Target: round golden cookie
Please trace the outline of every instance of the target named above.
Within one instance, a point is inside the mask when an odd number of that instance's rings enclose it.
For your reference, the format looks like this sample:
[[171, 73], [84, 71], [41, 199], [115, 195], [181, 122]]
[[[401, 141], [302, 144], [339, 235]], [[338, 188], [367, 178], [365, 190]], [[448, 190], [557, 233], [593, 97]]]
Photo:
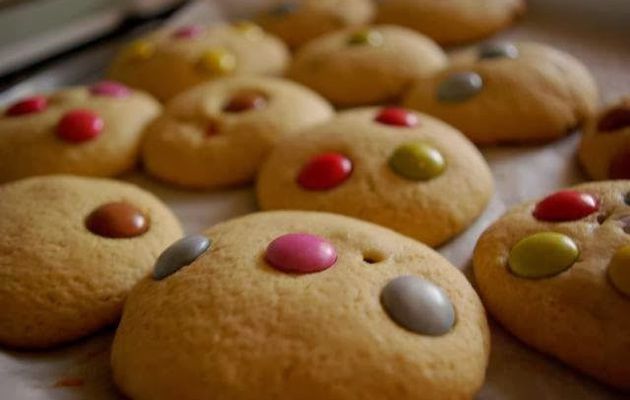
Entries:
[[486, 231], [479, 240], [474, 255], [474, 270], [480, 293], [488, 310], [509, 330], [520, 339], [538, 350], [551, 355], [607, 384], [626, 390], [630, 389], [630, 287], [630, 181], [606, 181], [598, 183], [585, 184], [555, 193], [538, 202], [530, 202], [513, 208]]
[[280, 37], [292, 48], [296, 48], [317, 37], [330, 32], [349, 27], [364, 25], [370, 22], [374, 13], [374, 6], [371, 0], [309, 0], [293, 1], [281, 0], [276, 2], [262, 13], [258, 15], [257, 20], [265, 30]]
[[125, 47], [117, 56], [110, 68], [109, 75], [113, 78], [147, 91], [163, 101], [168, 99], [200, 83], [228, 75], [282, 75], [290, 58], [286, 45], [277, 38], [266, 33], [258, 26], [249, 22], [240, 22], [230, 25], [221, 25], [213, 27], [205, 27], [194, 25], [161, 29], [135, 41]]
[[630, 179], [630, 95], [601, 110], [596, 117], [592, 118], [586, 126], [584, 132], [578, 153], [581, 164], [590, 177], [597, 180], [614, 179]]
[[296, 54], [288, 73], [291, 78], [308, 86], [317, 91], [337, 106], [349, 106], [364, 105], [395, 100], [401, 96], [417, 78], [433, 74], [447, 65], [446, 57], [443, 52], [434, 42], [420, 34], [402, 27], [381, 25], [341, 30], [319, 37], [301, 48]]
[[207, 188], [245, 183], [253, 180], [260, 165], [276, 141], [299, 130], [324, 121], [332, 117], [333, 109], [323, 98], [308, 89], [289, 81], [276, 78], [252, 77], [234, 77], [221, 79], [194, 88], [178, 96], [168, 103], [165, 113], [147, 129], [143, 149], [144, 166], [149, 173], [165, 181], [189, 188]]
[[126, 395], [135, 400], [268, 399], [285, 400], [470, 399], [483, 383], [489, 348], [489, 334], [483, 307], [466, 278], [440, 255], [417, 242], [378, 226], [338, 215], [307, 212], [271, 212], [250, 215], [215, 226], [203, 234], [213, 242], [208, 251], [196, 253], [188, 263], [160, 280], [146, 279], [136, 286], [129, 298], [113, 344], [112, 361], [114, 380]]
[[377, 22], [381, 23], [401, 25], [421, 32], [439, 43], [445, 45], [452, 45], [477, 40], [495, 33], [505, 28], [525, 11], [525, 0], [451, 0], [447, 1], [435, 0], [385, 0], [380, 3], [376, 18]]
[[160, 252], [182, 234], [178, 221], [166, 206], [154, 196], [132, 185], [109, 180], [56, 175], [26, 179], [0, 186], [0, 337], [0, 344], [20, 348], [46, 348], [81, 338], [117, 321], [128, 291], [149, 272]]
[[114, 82], [100, 82], [92, 86], [64, 89], [50, 94], [36, 95], [18, 100], [0, 110], [0, 183], [31, 176], [61, 173], [103, 177], [115, 176], [134, 168], [138, 158], [142, 132], [146, 125], [159, 114], [161, 107], [152, 97]]
[[298, 209], [334, 212], [362, 219], [385, 226], [432, 246], [440, 245], [465, 229], [482, 213], [493, 193], [493, 178], [485, 161], [477, 149], [457, 130], [427, 115], [396, 108], [365, 108], [343, 112], [329, 122], [307, 130], [278, 144], [260, 170], [257, 185], [257, 196], [261, 209]]
[[542, 44], [524, 43], [495, 42], [482, 45], [455, 55], [452, 60], [452, 66], [437, 74], [418, 81], [403, 102], [407, 106], [440, 118], [458, 128], [474, 142], [480, 144], [513, 143], [525, 143], [549, 141], [564, 136], [583, 123], [596, 109], [598, 98], [597, 86], [589, 71], [576, 59], [565, 53]]

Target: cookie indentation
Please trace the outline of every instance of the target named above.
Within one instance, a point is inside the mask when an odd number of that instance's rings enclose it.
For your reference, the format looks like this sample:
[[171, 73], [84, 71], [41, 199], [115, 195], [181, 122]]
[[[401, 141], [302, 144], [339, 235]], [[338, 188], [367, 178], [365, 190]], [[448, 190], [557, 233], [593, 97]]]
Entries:
[[367, 264], [376, 264], [384, 261], [387, 257], [384, 253], [378, 250], [368, 250], [363, 252], [363, 262]]
[[559, 274], [569, 268], [577, 261], [579, 254], [579, 250], [575, 242], [569, 237], [563, 234], [552, 232], [541, 232], [529, 236], [519, 241], [512, 249], [509, 256], [508, 265], [511, 272], [518, 277], [533, 279], [546, 278]]
[[423, 335], [432, 336], [440, 336], [449, 332], [455, 324], [455, 311], [450, 299], [444, 290], [431, 282], [416, 276], [400, 276], [390, 281], [383, 289], [381, 293], [381, 304], [391, 319], [404, 329]]
[[418, 125], [419, 121], [417, 115], [403, 108], [395, 107], [388, 107], [383, 109], [382, 109], [376, 117], [375, 121], [385, 125], [410, 128]]
[[443, 173], [446, 167], [446, 162], [442, 154], [434, 147], [424, 142], [411, 142], [399, 146], [391, 156], [389, 160], [389, 166], [396, 174], [406, 179], [416, 181], [426, 181], [437, 177]]
[[299, 273], [303, 274], [319, 272], [327, 269], [334, 265], [337, 259], [337, 254], [333, 245], [322, 237], [315, 235], [303, 233], [291, 233], [279, 237], [270, 243], [266, 250], [265, 257], [266, 261], [277, 270], [289, 273]]
[[618, 291], [627, 296], [630, 296], [630, 245], [627, 245], [617, 250], [608, 267], [608, 276], [611, 283]]
[[126, 202], [112, 202], [103, 205], [92, 211], [86, 220], [86, 226], [88, 230], [97, 235], [103, 237], [117, 239], [137, 237], [147, 232], [149, 228], [149, 222], [145, 214], [136, 207]]
[[9, 117], [14, 117], [37, 113], [45, 111], [48, 106], [48, 102], [46, 97], [42, 96], [33, 96], [28, 98], [23, 99], [9, 106], [5, 112], [5, 115]]
[[62, 117], [57, 126], [56, 131], [58, 137], [65, 141], [75, 143], [80, 143], [92, 140], [99, 136], [103, 131], [105, 124], [104, 120], [96, 113], [90, 110], [78, 109], [69, 111]]
[[297, 178], [297, 182], [302, 188], [313, 191], [321, 191], [333, 189], [346, 181], [352, 173], [353, 167], [352, 161], [347, 157], [340, 153], [332, 152], [320, 154], [312, 158], [301, 170]]
[[540, 221], [555, 222], [575, 221], [581, 219], [598, 211], [600, 206], [599, 199], [593, 195], [588, 193], [571, 190], [562, 190], [547, 197], [538, 203], [533, 212], [534, 217]]
[[153, 273], [154, 280], [162, 280], [195, 261], [199, 257], [208, 250], [211, 244], [211, 240], [204, 236], [200, 235], [193, 235], [181, 239], [170, 246], [160, 255], [156, 262]]
[[456, 103], [465, 101], [477, 95], [483, 89], [483, 80], [481, 76], [474, 72], [461, 72], [451, 74], [439, 84], [436, 95], [439, 102]]

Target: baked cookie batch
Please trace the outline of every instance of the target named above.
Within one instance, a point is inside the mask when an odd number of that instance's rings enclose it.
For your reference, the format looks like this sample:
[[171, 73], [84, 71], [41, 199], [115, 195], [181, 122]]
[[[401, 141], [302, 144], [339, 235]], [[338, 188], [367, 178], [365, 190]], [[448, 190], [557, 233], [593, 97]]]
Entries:
[[[525, 12], [522, 0], [384, 0], [277, 1], [249, 20], [216, 26], [187, 25], [160, 29], [124, 46], [111, 65], [107, 81], [19, 98], [0, 111], [0, 345], [20, 349], [46, 349], [78, 340], [119, 321], [111, 353], [113, 379], [124, 394], [133, 400], [233, 400], [472, 399], [483, 384], [491, 347], [485, 308], [521, 341], [619, 390], [630, 391], [630, 182], [630, 128], [630, 97], [599, 110], [597, 85], [587, 68], [569, 54], [540, 43], [490, 40], [446, 54], [440, 46], [468, 43], [497, 33]], [[583, 128], [578, 158], [588, 177], [602, 181], [561, 190], [510, 210], [483, 233], [474, 251], [473, 266], [479, 297], [464, 275], [433, 249], [462, 233], [484, 212], [494, 193], [493, 175], [476, 145], [543, 144]], [[261, 212], [224, 222], [198, 234], [184, 235], [177, 219], [159, 199], [134, 185], [111, 180], [139, 165], [156, 180], [184, 189], [214, 189], [254, 183]]]

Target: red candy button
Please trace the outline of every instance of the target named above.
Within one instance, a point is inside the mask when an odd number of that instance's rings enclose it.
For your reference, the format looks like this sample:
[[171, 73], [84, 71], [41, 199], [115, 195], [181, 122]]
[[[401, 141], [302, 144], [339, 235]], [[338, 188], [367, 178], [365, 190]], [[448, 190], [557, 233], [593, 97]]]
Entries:
[[316, 156], [309, 161], [303, 168], [298, 176], [297, 181], [302, 187], [308, 190], [325, 190], [333, 188], [343, 183], [350, 175], [353, 169], [352, 162], [348, 158], [341, 154], [337, 153], [325, 153]]
[[533, 214], [536, 219], [543, 221], [553, 222], [572, 221], [583, 218], [595, 212], [599, 209], [599, 200], [594, 196], [590, 194], [582, 192], [570, 190], [564, 190], [553, 194], [544, 199], [537, 204], [534, 210]]
[[57, 128], [57, 133], [58, 137], [66, 141], [77, 143], [88, 141], [97, 137], [102, 131], [104, 127], [104, 120], [91, 110], [73, 110], [66, 113], [59, 122]]
[[34, 113], [40, 112], [46, 109], [48, 104], [47, 99], [42, 96], [34, 96], [29, 98], [24, 99], [12, 105], [6, 110], [5, 114], [8, 116], [19, 116]]
[[623, 152], [614, 157], [609, 167], [609, 175], [610, 179], [630, 179], [630, 152]]
[[418, 119], [416, 115], [402, 108], [394, 107], [389, 107], [381, 110], [381, 111], [377, 116], [375, 120], [380, 123], [387, 125], [395, 126], [400, 127], [415, 127], [418, 123]]

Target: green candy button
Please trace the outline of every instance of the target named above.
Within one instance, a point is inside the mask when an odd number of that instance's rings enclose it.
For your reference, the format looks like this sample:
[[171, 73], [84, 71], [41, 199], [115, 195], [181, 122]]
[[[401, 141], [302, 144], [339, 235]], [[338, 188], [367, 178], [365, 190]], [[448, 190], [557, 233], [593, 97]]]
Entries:
[[575, 242], [567, 236], [559, 233], [551, 232], [542, 232], [527, 237], [518, 242], [512, 249], [509, 258], [509, 267], [512, 273], [520, 277], [533, 279], [549, 277], [556, 275], [571, 267], [575, 262], [579, 255], [579, 250]]
[[347, 44], [352, 46], [361, 45], [379, 46], [383, 44], [384, 40], [383, 36], [380, 32], [373, 30], [364, 30], [356, 32], [348, 37]]
[[425, 181], [436, 177], [443, 173], [446, 166], [446, 162], [443, 156], [438, 150], [424, 142], [410, 142], [402, 145], [396, 149], [389, 159], [389, 166], [395, 173], [407, 179], [417, 181]]

